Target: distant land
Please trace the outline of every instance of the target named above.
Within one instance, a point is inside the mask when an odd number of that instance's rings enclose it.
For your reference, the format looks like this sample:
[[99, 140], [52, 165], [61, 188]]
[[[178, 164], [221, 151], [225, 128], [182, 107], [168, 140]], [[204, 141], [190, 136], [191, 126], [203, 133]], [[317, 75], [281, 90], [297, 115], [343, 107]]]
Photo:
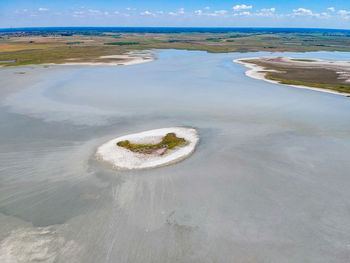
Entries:
[[22, 28], [0, 28], [0, 32], [16, 32], [20, 31], [33, 33], [34, 31], [47, 32], [55, 32], [68, 31], [72, 32], [81, 31], [111, 32], [126, 33], [187, 33], [185, 32], [194, 33], [226, 33], [233, 32], [260, 33], [305, 33], [329, 32], [330, 33], [347, 33], [350, 37], [350, 30], [344, 29], [333, 29], [311, 28], [279, 28], [257, 27], [24, 27]]
[[[227, 28], [163, 27], [49, 27], [45, 28], [16, 28], [0, 29], [0, 66], [11, 66], [54, 63], [59, 64], [71, 62], [98, 63], [107, 62], [100, 57], [116, 55], [122, 55], [132, 51], [156, 49], [169, 49], [200, 50], [213, 53], [236, 52], [256, 52], [260, 51], [275, 52], [345, 51], [350, 51], [350, 30], [294, 28]], [[118, 64], [116, 59], [107, 61]]]

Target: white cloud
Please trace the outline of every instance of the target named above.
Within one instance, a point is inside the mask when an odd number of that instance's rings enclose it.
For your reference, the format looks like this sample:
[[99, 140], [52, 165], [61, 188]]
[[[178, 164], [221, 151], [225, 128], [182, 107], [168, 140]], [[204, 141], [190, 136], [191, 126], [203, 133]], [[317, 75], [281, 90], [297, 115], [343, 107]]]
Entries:
[[323, 12], [319, 14], [319, 17], [322, 18], [329, 18], [332, 16], [330, 14], [326, 12]]
[[171, 16], [175, 16], [184, 14], [185, 13], [184, 9], [185, 10], [184, 8], [180, 8], [180, 10], [179, 8], [177, 12], [169, 12], [168, 14]]
[[227, 12], [227, 10], [219, 10], [215, 11], [211, 13], [206, 13], [203, 15], [212, 16], [216, 16], [225, 15]]
[[308, 16], [320, 18], [329, 18], [331, 17], [328, 12], [317, 13], [313, 13], [313, 11], [308, 9], [302, 8], [297, 8], [299, 9], [294, 9], [292, 14], [288, 16]]
[[25, 9], [19, 10], [17, 9], [15, 12], [15, 14], [22, 14], [27, 12], [29, 10]]
[[268, 13], [274, 13], [276, 10], [276, 8], [264, 8], [260, 10], [261, 12]]
[[73, 13], [73, 17], [82, 17], [84, 14], [84, 12], [82, 11], [76, 11]]
[[312, 11], [308, 9], [302, 8], [297, 8], [299, 9], [294, 9], [293, 12], [294, 15], [301, 16], [312, 16], [314, 15]]
[[147, 10], [146, 11], [139, 13], [142, 15], [150, 16], [154, 16], [154, 14]]
[[211, 7], [208, 6], [204, 7], [204, 10], [210, 10], [210, 8]]
[[232, 8], [234, 11], [238, 11], [243, 10], [252, 9], [252, 5], [248, 5], [242, 4], [241, 5], [237, 5]]
[[219, 10], [214, 12], [214, 13], [221, 15], [223, 15], [227, 13], [227, 10]]
[[93, 15], [100, 15], [103, 13], [99, 10], [89, 9], [88, 12]]
[[267, 17], [274, 16], [278, 16], [275, 13], [276, 9], [274, 8], [264, 8], [260, 10], [261, 11], [253, 14], [253, 15], [258, 16]]
[[164, 11], [157, 11], [156, 13], [161, 15], [164, 14]]
[[344, 10], [340, 10], [338, 13], [341, 15], [349, 15], [350, 13], [350, 11]]
[[47, 8], [40, 7], [39, 9], [38, 7], [38, 11], [42, 12], [50, 10]]
[[335, 8], [334, 7], [330, 7], [326, 9], [330, 11], [332, 12], [335, 12]]
[[346, 19], [349, 19], [350, 17], [350, 11], [344, 10], [339, 10], [338, 13], [339, 15]]
[[248, 11], [243, 11], [245, 12], [241, 12], [240, 15], [245, 16], [249, 16], [252, 14]]
[[105, 10], [104, 15], [108, 16], [109, 14], [110, 13], [106, 11]]
[[114, 11], [115, 16], [116, 15], [120, 14], [120, 12], [118, 11]]
[[203, 14], [202, 10], [197, 10], [193, 12], [197, 15], [202, 15]]

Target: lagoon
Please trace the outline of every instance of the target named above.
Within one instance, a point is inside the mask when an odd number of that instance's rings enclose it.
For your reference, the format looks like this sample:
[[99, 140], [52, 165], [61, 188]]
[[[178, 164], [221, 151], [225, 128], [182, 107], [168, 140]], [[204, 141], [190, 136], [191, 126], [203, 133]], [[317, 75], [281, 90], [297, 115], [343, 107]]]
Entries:
[[[350, 99], [342, 96], [280, 85], [248, 78], [242, 65], [231, 63], [234, 59], [269, 55], [334, 60], [350, 60], [350, 54], [341, 52], [213, 54], [195, 51], [157, 50], [155, 61], [133, 66], [78, 66], [58, 65], [47, 68], [35, 66], [0, 68], [0, 262], [13, 262], [16, 255], [24, 262], [39, 260], [63, 262], [301, 262], [346, 262], [350, 256], [350, 114]], [[175, 126], [194, 127], [201, 139], [194, 154], [186, 160], [170, 166], [147, 170], [117, 171], [95, 160], [94, 155], [98, 146], [115, 137], [147, 130]], [[27, 74], [16, 74], [19, 70]]]

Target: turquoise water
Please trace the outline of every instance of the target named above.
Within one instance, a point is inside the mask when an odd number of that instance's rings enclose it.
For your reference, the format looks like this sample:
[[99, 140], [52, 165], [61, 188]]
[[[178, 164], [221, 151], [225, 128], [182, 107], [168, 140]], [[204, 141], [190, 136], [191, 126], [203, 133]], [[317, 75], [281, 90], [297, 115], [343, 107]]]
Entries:
[[[166, 50], [157, 52], [157, 61], [141, 65], [120, 67], [87, 67], [67, 66], [6, 68], [0, 69], [0, 164], [0, 261], [13, 262], [13, 254], [19, 255], [23, 262], [54, 259], [59, 262], [345, 262], [350, 258], [350, 179], [349, 175], [350, 133], [350, 99], [342, 96], [273, 84], [249, 78], [244, 75], [245, 68], [231, 61], [237, 58], [267, 55], [271, 53], [223, 54], [210, 54], [203, 52]], [[191, 157], [176, 165], [150, 170], [123, 172], [111, 170], [93, 159], [96, 148], [105, 141], [124, 134], [170, 126], [185, 126], [197, 128], [201, 138], [197, 151]], [[350, 60], [350, 53], [332, 52], [280, 53], [274, 55], [341, 60]], [[23, 70], [27, 74], [15, 74]]]

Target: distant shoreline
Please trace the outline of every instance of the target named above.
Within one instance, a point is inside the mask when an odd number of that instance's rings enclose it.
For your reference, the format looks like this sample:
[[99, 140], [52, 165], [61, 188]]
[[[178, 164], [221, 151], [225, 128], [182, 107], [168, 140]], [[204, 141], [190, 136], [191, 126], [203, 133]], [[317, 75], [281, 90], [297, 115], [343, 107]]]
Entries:
[[322, 92], [327, 93], [349, 97], [350, 93], [348, 93], [340, 92], [328, 89], [319, 88], [302, 85], [296, 85], [280, 83], [281, 82], [277, 81], [266, 78], [266, 73], [270, 72], [274, 72], [276, 71], [272, 70], [250, 63], [244, 61], [251, 60], [261, 59], [261, 57], [252, 57], [250, 58], [242, 58], [233, 60], [234, 63], [237, 63], [242, 65], [247, 68], [249, 69], [245, 71], [245, 75], [251, 78], [261, 80], [275, 84], [284, 85], [301, 89], [305, 89]]

